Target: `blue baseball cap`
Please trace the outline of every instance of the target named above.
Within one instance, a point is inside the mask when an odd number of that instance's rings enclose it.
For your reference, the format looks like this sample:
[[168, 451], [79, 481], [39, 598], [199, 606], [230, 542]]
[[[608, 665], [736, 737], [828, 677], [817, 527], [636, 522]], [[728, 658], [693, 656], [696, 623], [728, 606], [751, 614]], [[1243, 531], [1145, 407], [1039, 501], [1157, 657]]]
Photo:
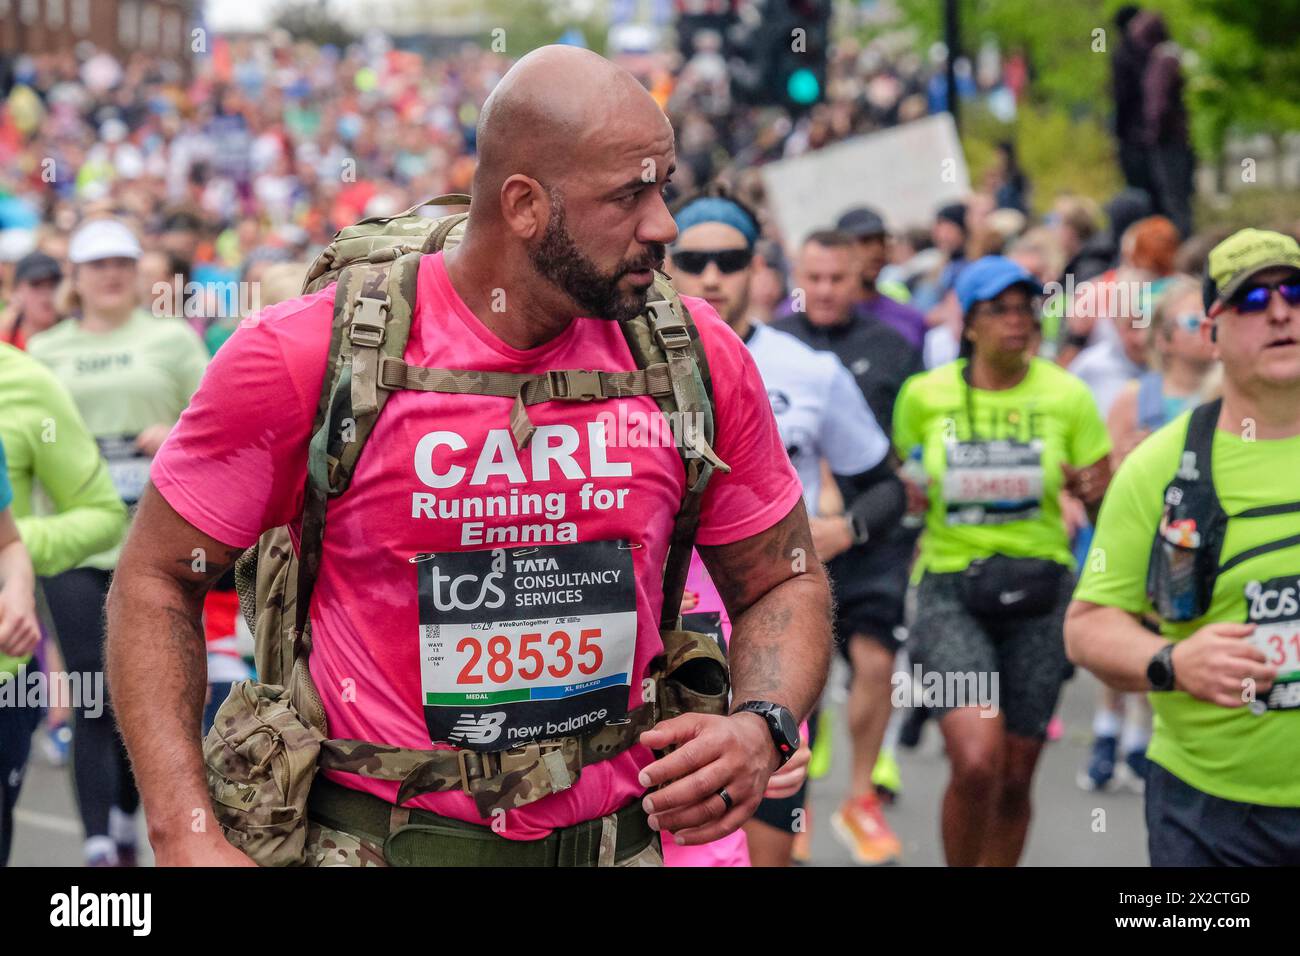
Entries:
[[957, 277], [954, 286], [963, 314], [969, 313], [972, 307], [980, 302], [991, 300], [1012, 286], [1023, 285], [1034, 295], [1042, 295], [1044, 291], [1040, 283], [1023, 267], [1005, 256], [985, 256], [967, 265]]

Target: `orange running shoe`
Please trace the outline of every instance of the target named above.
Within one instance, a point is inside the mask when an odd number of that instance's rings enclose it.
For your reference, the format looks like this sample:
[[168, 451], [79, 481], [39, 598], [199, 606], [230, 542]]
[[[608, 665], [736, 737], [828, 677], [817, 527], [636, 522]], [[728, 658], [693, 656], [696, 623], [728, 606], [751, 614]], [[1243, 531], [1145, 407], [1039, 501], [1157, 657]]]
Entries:
[[901, 857], [901, 842], [892, 830], [885, 819], [879, 799], [872, 793], [863, 797], [845, 801], [833, 815], [831, 820], [833, 831], [843, 844], [849, 848], [856, 862], [863, 865], [879, 865], [898, 862]]

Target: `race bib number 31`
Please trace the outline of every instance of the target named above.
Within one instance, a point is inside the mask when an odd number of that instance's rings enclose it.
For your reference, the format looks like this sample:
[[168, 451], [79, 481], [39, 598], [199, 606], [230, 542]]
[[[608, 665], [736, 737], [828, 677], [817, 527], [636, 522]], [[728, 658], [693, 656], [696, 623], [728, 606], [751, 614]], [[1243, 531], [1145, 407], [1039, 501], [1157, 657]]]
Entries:
[[1248, 622], [1256, 624], [1256, 629], [1247, 639], [1265, 655], [1267, 663], [1278, 670], [1277, 678], [1267, 694], [1262, 694], [1252, 707], [1258, 712], [1265, 710], [1289, 710], [1300, 708], [1300, 577], [1289, 576], [1263, 581], [1250, 581], [1245, 588]]
[[632, 553], [625, 541], [604, 541], [565, 545], [441, 553], [413, 558], [418, 575], [421, 683], [425, 715], [431, 740], [485, 752], [514, 748], [530, 741], [586, 734], [626, 717], [636, 640], [636, 598]]

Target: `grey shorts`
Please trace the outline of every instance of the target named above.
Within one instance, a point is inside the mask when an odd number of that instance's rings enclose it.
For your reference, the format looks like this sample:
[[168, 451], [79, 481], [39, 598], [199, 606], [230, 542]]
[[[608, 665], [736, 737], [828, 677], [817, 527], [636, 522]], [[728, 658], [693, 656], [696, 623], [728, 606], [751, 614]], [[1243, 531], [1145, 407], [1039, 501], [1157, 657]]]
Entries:
[[916, 617], [909, 631], [908, 649], [914, 675], [920, 674], [925, 705], [940, 715], [958, 706], [979, 706], [991, 700], [1004, 718], [1008, 733], [1043, 740], [1063, 685], [1071, 672], [1064, 645], [1063, 620], [1075, 584], [1073, 575], [1062, 574], [1057, 603], [1046, 614], [990, 619], [972, 614], [961, 600], [960, 573], [926, 573], [916, 591]]

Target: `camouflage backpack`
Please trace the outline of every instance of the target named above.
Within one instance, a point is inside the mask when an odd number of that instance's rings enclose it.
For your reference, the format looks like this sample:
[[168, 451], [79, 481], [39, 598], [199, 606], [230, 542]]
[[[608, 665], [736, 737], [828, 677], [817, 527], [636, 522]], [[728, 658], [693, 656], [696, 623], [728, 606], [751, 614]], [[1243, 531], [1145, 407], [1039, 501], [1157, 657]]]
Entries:
[[[398, 216], [369, 218], [340, 232], [309, 269], [303, 293], [315, 292], [337, 280], [327, 369], [311, 437], [300, 541], [296, 554], [286, 527], [270, 530], [235, 565], [240, 606], [255, 639], [258, 686], [237, 685], [219, 713], [204, 747], [213, 802], [228, 840], [267, 866], [302, 861], [306, 799], [317, 767], [400, 781], [398, 804], [427, 792], [461, 789], [474, 799], [480, 814], [522, 806], [574, 785], [584, 765], [612, 758], [658, 721], [687, 711], [725, 713], [728, 687], [725, 659], [711, 637], [681, 630], [679, 611], [705, 487], [715, 469], [730, 470], [711, 449], [714, 423], [712, 390], [705, 354], [694, 325], [667, 277], [657, 273], [645, 312], [621, 325], [637, 367], [636, 371], [556, 370], [536, 375], [413, 367], [402, 361], [411, 326], [420, 257], [454, 246], [463, 235], [467, 212], [430, 220], [418, 212], [425, 205], [468, 205], [469, 196], [449, 194], [415, 206]], [[510, 428], [519, 447], [526, 446], [534, 430], [526, 407], [548, 401], [596, 401], [649, 394], [670, 419], [686, 473], [686, 490], [674, 524], [664, 571], [661, 631], [665, 651], [651, 663], [644, 702], [621, 723], [609, 724], [584, 737], [560, 737], [492, 753], [446, 749], [414, 750], [361, 741], [329, 739], [325, 710], [307, 667], [311, 647], [310, 600], [319, 567], [328, 501], [346, 490], [389, 392], [400, 389], [513, 397]]]

